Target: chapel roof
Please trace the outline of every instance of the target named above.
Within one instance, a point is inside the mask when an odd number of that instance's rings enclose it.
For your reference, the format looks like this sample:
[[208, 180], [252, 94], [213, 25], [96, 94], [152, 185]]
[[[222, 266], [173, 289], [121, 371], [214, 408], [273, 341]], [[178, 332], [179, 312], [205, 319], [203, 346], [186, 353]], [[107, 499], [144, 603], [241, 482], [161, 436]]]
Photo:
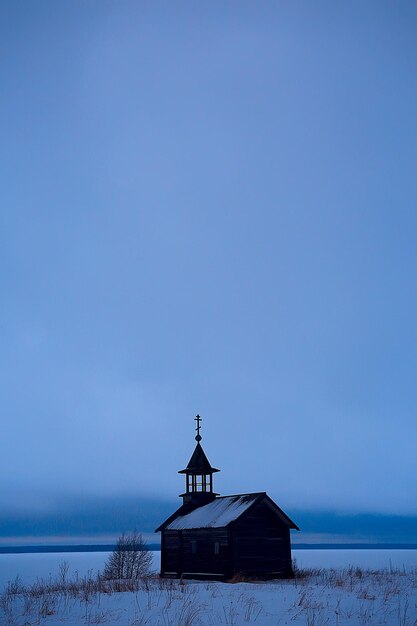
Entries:
[[255, 504], [265, 500], [265, 504], [269, 507], [286, 526], [293, 529], [299, 530], [295, 523], [281, 510], [265, 492], [256, 493], [242, 494], [227, 496], [219, 496], [207, 504], [198, 507], [191, 510], [183, 505], [154, 532], [165, 530], [183, 530], [205, 528], [221, 528], [226, 527], [233, 522], [237, 520]]

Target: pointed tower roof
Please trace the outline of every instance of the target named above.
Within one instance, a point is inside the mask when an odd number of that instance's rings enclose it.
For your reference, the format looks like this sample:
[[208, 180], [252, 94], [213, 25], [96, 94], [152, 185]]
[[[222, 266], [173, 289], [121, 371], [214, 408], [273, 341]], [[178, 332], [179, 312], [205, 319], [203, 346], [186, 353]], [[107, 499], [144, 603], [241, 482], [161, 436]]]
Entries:
[[212, 467], [200, 443], [201, 439], [200, 430], [201, 428], [200, 424], [202, 420], [199, 414], [195, 417], [196, 425], [196, 431], [197, 433], [195, 437], [197, 444], [186, 468], [177, 473], [194, 474], [212, 474], [221, 470]]
[[193, 453], [190, 459], [186, 468], [177, 473], [198, 474], [212, 474], [221, 470], [212, 467], [199, 441], [198, 441]]

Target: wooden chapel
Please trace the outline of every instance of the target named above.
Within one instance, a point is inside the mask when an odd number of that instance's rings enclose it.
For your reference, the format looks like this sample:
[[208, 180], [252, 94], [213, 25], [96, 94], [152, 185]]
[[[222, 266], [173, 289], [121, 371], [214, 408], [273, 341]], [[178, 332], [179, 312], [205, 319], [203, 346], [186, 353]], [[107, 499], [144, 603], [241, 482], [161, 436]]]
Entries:
[[290, 529], [300, 530], [297, 526], [265, 492], [220, 496], [213, 490], [213, 475], [220, 470], [212, 467], [201, 445], [200, 425], [201, 417], [196, 415], [196, 445], [187, 467], [178, 473], [185, 474], [185, 492], [181, 494], [183, 502], [179, 509], [157, 528], [155, 532], [161, 532], [161, 577], [228, 580], [236, 576], [260, 579], [291, 577], [293, 573], [292, 569]]

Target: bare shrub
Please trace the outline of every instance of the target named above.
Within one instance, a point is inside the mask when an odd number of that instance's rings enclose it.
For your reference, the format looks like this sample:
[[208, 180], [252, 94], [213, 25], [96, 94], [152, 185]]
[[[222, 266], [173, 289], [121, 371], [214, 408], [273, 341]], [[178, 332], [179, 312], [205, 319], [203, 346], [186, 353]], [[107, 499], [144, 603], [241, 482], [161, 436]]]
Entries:
[[199, 614], [207, 607], [204, 604], [200, 606], [196, 605], [191, 599], [185, 599], [181, 607], [178, 616], [178, 626], [193, 626], [197, 622]]
[[59, 580], [63, 587], [65, 585], [67, 581], [69, 569], [69, 563], [66, 561], [61, 561], [59, 564]]
[[115, 549], [108, 559], [105, 565], [102, 577], [106, 580], [135, 580], [150, 574], [152, 562], [152, 553], [146, 549], [146, 543], [141, 534], [133, 532], [129, 534], [123, 533], [119, 538]]
[[57, 601], [57, 596], [52, 593], [48, 593], [41, 599], [39, 607], [39, 617], [45, 618], [54, 614]]

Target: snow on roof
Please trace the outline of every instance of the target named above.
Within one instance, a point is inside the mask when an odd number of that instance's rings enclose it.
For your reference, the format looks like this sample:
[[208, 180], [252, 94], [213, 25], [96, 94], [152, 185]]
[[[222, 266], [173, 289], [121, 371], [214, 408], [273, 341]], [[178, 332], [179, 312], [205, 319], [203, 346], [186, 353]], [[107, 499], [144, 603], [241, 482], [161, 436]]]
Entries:
[[203, 528], [219, 528], [224, 527], [236, 519], [245, 511], [246, 511], [260, 494], [244, 494], [246, 495], [226, 496], [217, 498], [211, 502], [194, 510], [186, 515], [177, 517], [166, 528], [166, 530], [177, 530]]

